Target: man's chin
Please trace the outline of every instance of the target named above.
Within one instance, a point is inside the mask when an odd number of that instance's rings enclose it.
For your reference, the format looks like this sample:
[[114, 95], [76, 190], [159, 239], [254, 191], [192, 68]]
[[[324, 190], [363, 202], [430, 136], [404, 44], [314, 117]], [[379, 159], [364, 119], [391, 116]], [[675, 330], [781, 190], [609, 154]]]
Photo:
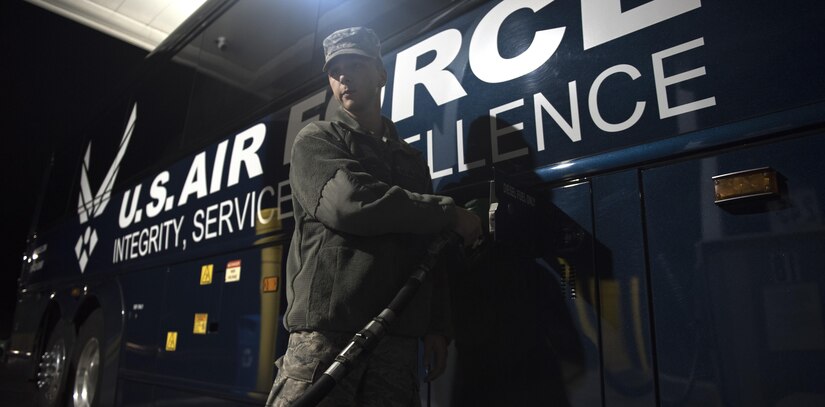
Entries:
[[360, 104], [353, 101], [343, 101], [341, 104], [342, 108], [349, 113], [356, 116], [363, 110], [363, 108]]

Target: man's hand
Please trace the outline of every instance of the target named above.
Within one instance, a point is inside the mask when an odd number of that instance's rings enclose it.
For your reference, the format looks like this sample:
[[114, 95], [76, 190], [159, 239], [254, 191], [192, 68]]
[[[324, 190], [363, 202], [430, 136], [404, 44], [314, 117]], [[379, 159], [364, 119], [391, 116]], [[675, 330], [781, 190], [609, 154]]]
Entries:
[[424, 345], [424, 364], [428, 373], [425, 379], [428, 382], [434, 380], [442, 374], [446, 367], [448, 348], [447, 338], [439, 334], [426, 334], [423, 339]]
[[479, 217], [474, 213], [466, 209], [460, 207], [456, 207], [457, 219], [456, 225], [454, 229], [455, 232], [462, 236], [465, 247], [469, 247], [475, 244], [482, 234], [481, 221]]

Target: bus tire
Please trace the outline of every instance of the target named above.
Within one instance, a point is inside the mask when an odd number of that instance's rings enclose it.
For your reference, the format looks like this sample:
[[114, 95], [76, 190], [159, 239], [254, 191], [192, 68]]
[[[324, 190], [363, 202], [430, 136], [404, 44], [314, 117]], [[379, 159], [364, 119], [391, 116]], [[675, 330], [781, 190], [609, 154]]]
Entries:
[[100, 405], [100, 395], [103, 360], [102, 346], [103, 342], [103, 311], [99, 308], [91, 312], [79, 329], [76, 344], [70, 364], [71, 388], [71, 396], [74, 407], [88, 407]]
[[67, 383], [70, 370], [69, 363], [75, 337], [73, 328], [60, 318], [49, 332], [47, 341], [38, 361], [36, 380], [37, 386], [35, 396], [35, 405], [39, 407], [49, 407], [62, 406], [66, 404]]

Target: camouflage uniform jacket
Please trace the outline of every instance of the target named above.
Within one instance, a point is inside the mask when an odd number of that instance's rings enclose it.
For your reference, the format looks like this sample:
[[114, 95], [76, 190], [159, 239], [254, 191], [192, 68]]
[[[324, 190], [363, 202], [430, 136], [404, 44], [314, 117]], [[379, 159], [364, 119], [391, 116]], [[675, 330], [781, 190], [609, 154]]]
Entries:
[[[283, 325], [291, 332], [306, 330], [356, 332], [386, 307], [424, 256], [428, 242], [440, 231], [455, 227], [455, 206], [451, 198], [433, 195], [429, 170], [420, 152], [399, 139], [394, 124], [383, 117], [386, 131], [383, 138], [369, 134], [341, 109], [331, 121], [317, 121], [306, 126], [296, 137], [292, 150], [290, 177], [295, 226], [287, 262], [286, 283], [288, 304]], [[437, 273], [427, 278], [415, 297], [391, 327], [390, 335], [419, 336], [428, 333], [449, 334], [448, 291], [445, 274]]]

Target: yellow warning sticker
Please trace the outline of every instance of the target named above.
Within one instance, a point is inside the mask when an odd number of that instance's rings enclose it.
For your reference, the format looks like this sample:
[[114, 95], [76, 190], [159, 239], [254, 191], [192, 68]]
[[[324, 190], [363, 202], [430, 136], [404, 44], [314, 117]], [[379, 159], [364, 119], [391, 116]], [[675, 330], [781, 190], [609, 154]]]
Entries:
[[167, 331], [166, 345], [165, 350], [168, 351], [175, 351], [176, 349], [177, 337], [177, 332], [173, 331], [169, 331], [168, 333]]
[[226, 268], [225, 282], [234, 282], [240, 280], [241, 268], [241, 260], [234, 260], [228, 262]]
[[196, 313], [194, 317], [194, 323], [193, 334], [206, 334], [207, 330], [208, 313]]
[[200, 281], [200, 285], [207, 285], [212, 283], [213, 271], [213, 264], [205, 264], [207, 265], [202, 265]]

